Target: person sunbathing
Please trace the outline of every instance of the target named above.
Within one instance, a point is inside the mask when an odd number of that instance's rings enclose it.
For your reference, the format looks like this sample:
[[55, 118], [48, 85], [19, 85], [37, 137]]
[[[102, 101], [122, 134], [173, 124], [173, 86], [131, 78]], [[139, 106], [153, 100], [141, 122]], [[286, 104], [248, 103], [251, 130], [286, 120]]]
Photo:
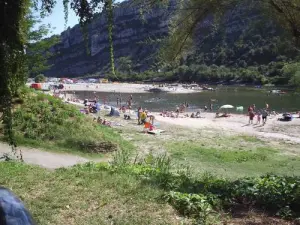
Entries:
[[111, 124], [108, 120], [107, 122], [105, 118], [102, 123], [102, 125], [109, 126], [110, 128]]

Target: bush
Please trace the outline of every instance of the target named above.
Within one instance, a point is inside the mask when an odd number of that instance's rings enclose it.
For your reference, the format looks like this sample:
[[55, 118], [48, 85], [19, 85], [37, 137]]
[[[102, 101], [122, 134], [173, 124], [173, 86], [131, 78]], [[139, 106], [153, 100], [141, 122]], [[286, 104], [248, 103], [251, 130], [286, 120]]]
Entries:
[[42, 83], [46, 81], [46, 77], [42, 74], [38, 74], [40, 75], [37, 75], [34, 79], [36, 83]]
[[192, 177], [190, 173], [186, 170], [176, 170], [171, 166], [171, 162], [166, 155], [155, 157], [151, 154], [144, 159], [136, 164], [95, 164], [88, 163], [84, 165], [78, 165], [81, 169], [85, 168], [89, 170], [108, 170], [112, 172], [120, 172], [133, 174], [144, 180], [145, 183], [162, 188], [167, 192], [161, 198], [169, 203], [183, 215], [194, 218], [198, 224], [217, 224], [214, 222], [210, 222], [216, 219], [216, 212], [228, 209], [237, 205], [242, 205], [246, 207], [253, 208], [262, 209], [271, 214], [286, 218], [292, 218], [299, 217], [300, 213], [300, 182], [299, 177], [285, 177], [273, 175], [267, 175], [259, 177], [243, 178], [234, 181], [225, 179], [221, 179], [206, 173], [199, 177]]
[[189, 194], [171, 191], [167, 194], [164, 197], [165, 200], [172, 205], [175, 209], [179, 211], [182, 215], [191, 217], [196, 218], [198, 224], [212, 224], [210, 222], [214, 216], [214, 214], [217, 212], [213, 209], [216, 208], [219, 204], [219, 202], [217, 198], [211, 195], [211, 196], [204, 195], [200, 194]]

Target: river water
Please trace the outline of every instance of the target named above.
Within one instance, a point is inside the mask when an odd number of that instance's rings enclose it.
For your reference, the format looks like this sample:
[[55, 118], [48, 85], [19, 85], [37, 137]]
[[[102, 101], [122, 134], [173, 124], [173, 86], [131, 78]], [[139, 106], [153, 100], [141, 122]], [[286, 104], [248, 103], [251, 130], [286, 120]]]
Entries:
[[[145, 93], [133, 94], [133, 108], [137, 108], [139, 105], [152, 111], [175, 110], [176, 106], [186, 102], [189, 104], [189, 111], [194, 111], [205, 106], [209, 108], [211, 99], [213, 99], [213, 109], [215, 110], [220, 106], [227, 104], [235, 106], [244, 106], [244, 113], [250, 104], [255, 104], [257, 108], [264, 108], [267, 102], [269, 105], [270, 109], [280, 112], [289, 112], [300, 111], [300, 95], [289, 93], [282, 95], [268, 94], [266, 90], [257, 89], [256, 91], [241, 87], [236, 88], [223, 88], [216, 91], [205, 91], [196, 93], [186, 94], [156, 93]], [[93, 99], [96, 97], [102, 102], [112, 105], [117, 105], [117, 98], [121, 98], [123, 106], [128, 99], [130, 94], [124, 93], [110, 93], [81, 91], [75, 93], [75, 96], [80, 99]]]

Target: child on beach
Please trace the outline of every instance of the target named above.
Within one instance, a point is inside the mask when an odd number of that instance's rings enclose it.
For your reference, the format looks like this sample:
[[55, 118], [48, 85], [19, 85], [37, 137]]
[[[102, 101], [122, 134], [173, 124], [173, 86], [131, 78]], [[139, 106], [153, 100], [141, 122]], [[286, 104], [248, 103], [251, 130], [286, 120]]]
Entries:
[[257, 123], [255, 124], [260, 124], [261, 120], [261, 113], [259, 111], [256, 113], [257, 119]]

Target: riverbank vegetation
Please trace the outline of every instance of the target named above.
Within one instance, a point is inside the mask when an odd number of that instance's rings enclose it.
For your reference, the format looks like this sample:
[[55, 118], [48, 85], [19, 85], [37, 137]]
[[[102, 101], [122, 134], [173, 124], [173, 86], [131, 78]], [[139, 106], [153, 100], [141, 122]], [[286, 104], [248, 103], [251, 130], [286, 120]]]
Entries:
[[91, 117], [87, 117], [81, 113], [79, 109], [72, 105], [66, 104], [63, 101], [52, 96], [24, 88], [19, 92], [19, 96], [13, 110], [13, 128], [17, 142], [21, 145], [28, 145], [32, 147], [37, 147], [46, 149], [82, 153], [107, 153], [126, 148], [134, 148], [130, 143], [123, 140], [118, 133], [109, 128], [97, 125], [93, 122]]
[[153, 80], [173, 82], [196, 82], [200, 83], [249, 84], [264, 85], [268, 84], [281, 85], [287, 85], [298, 88], [300, 85], [298, 77], [299, 71], [299, 51], [285, 38], [278, 36], [270, 36], [270, 34], [252, 35], [249, 34], [258, 32], [251, 29], [248, 33], [241, 36], [238, 41], [234, 42], [230, 38], [225, 36], [222, 42], [217, 38], [221, 35], [221, 30], [218, 30], [220, 34], [212, 36], [210, 40], [205, 42], [200, 46], [195, 46], [196, 50], [190, 53], [183, 59], [176, 63], [171, 63], [157, 62], [148, 70], [140, 73], [133, 60], [123, 57], [119, 59], [117, 66], [117, 74], [113, 76], [108, 75], [109, 79], [115, 81], [138, 81]]

